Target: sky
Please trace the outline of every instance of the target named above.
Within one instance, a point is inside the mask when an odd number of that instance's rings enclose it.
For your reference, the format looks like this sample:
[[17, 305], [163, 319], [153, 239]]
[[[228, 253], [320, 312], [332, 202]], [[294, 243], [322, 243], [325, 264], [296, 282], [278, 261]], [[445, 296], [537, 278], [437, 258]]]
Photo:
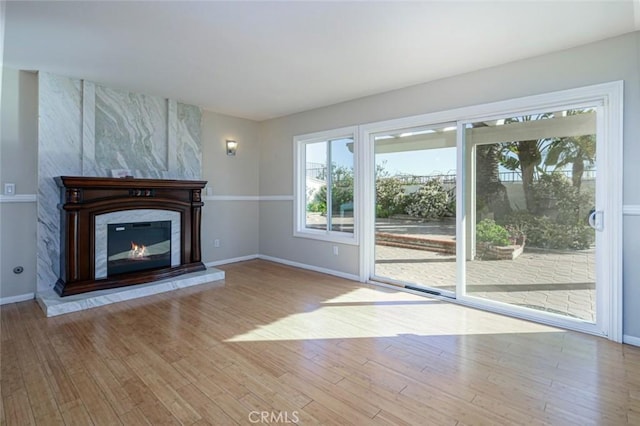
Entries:
[[[421, 176], [427, 175], [456, 173], [456, 147], [417, 151], [376, 154], [376, 164], [383, 164], [384, 168], [392, 175], [401, 174], [407, 174]], [[332, 159], [335, 164], [351, 168], [353, 161], [353, 155], [349, 150], [347, 146], [351, 139], [333, 140]], [[307, 144], [307, 163], [326, 163], [326, 143], [321, 143]]]
[[376, 165], [382, 165], [391, 176], [399, 174], [422, 176], [444, 174], [455, 174], [456, 168], [456, 147], [445, 148], [392, 153], [376, 154]]

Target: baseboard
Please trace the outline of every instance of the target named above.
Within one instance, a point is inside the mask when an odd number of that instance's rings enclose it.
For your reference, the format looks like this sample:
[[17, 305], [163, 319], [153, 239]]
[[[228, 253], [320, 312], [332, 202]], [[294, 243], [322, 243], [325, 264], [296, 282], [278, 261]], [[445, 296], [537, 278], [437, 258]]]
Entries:
[[350, 274], [325, 268], [315, 266], [292, 261], [275, 257], [268, 256], [264, 255], [257, 255], [257, 258], [264, 260], [282, 264], [299, 268], [313, 271], [335, 276], [346, 279], [354, 281], [360, 281], [359, 275]]
[[254, 255], [250, 255], [233, 258], [226, 259], [208, 262], [205, 263], [205, 266], [209, 267], [213, 267], [227, 264], [240, 262], [245, 261], [253, 260], [259, 258], [259, 254], [252, 254]]
[[623, 338], [623, 343], [640, 347], [640, 338], [638, 337], [631, 336], [627, 335], [624, 335]]
[[253, 254], [239, 257], [208, 262], [204, 266], [213, 267], [233, 263], [258, 259], [264, 260], [313, 271], [335, 276], [355, 281], [360, 281], [359, 276], [329, 269], [315, 266], [292, 261], [280, 258], [258, 254]]
[[24, 294], [20, 295], [0, 298], [0, 305], [3, 305], [13, 303], [21, 302], [25, 301], [32, 300], [35, 298], [35, 293], [26, 293], [28, 294]]

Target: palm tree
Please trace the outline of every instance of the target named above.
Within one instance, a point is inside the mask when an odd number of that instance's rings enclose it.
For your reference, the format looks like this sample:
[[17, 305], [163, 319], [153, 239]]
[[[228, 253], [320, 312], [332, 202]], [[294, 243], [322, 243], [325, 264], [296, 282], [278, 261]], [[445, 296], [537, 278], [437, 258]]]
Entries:
[[[593, 134], [577, 136], [557, 138], [553, 140], [549, 146], [544, 163], [547, 166], [555, 166], [555, 170], [560, 170], [571, 163], [572, 169], [572, 185], [579, 190], [580, 189], [585, 168], [585, 163], [592, 167], [595, 163], [596, 151], [596, 136]], [[575, 115], [579, 114], [592, 113], [590, 110], [569, 110], [566, 115]]]
[[[493, 213], [493, 219], [499, 221], [511, 212], [511, 208], [506, 188], [500, 180], [499, 175], [500, 154], [501, 148], [499, 144], [477, 145], [476, 152], [476, 179], [477, 205], [479, 209], [485, 209]], [[482, 219], [479, 214], [478, 220]]]
[[[543, 153], [549, 144], [549, 139], [539, 139], [535, 140], [515, 141], [502, 143], [501, 165], [506, 168], [513, 171], [520, 170], [525, 199], [526, 209], [531, 212], [536, 210], [536, 203], [533, 190], [536, 171], [542, 162], [543, 157]], [[520, 122], [525, 122], [549, 118], [553, 115], [549, 113], [523, 116], [506, 119], [505, 124]]]

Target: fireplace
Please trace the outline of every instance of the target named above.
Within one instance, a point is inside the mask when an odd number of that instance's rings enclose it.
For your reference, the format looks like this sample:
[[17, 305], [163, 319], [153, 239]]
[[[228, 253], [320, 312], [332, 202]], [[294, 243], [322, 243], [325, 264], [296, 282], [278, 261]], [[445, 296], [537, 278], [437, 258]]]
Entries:
[[206, 269], [201, 261], [200, 242], [201, 212], [201, 190], [206, 185], [205, 181], [80, 177], [59, 177], [57, 181], [62, 190], [61, 239], [61, 275], [54, 288], [62, 296], [149, 282]]
[[113, 224], [107, 225], [107, 276], [111, 276], [121, 274], [171, 266], [171, 221], [156, 221], [154, 222], [144, 222]]

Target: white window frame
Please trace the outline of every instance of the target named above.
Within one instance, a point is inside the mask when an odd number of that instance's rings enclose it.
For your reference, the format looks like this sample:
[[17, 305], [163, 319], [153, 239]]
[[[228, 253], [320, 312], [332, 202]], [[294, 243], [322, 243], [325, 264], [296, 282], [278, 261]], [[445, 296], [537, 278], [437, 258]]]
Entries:
[[[359, 223], [358, 217], [359, 207], [357, 194], [359, 185], [357, 151], [358, 153], [358, 126], [350, 126], [342, 128], [295, 136], [293, 140], [294, 144], [294, 226], [293, 236], [353, 245], [358, 245]], [[326, 230], [306, 228], [306, 169], [305, 146], [310, 143], [327, 142], [343, 138], [353, 138], [353, 167], [354, 173], [353, 214], [354, 224], [353, 233], [334, 231], [328, 226]], [[330, 155], [326, 162], [331, 163]]]

